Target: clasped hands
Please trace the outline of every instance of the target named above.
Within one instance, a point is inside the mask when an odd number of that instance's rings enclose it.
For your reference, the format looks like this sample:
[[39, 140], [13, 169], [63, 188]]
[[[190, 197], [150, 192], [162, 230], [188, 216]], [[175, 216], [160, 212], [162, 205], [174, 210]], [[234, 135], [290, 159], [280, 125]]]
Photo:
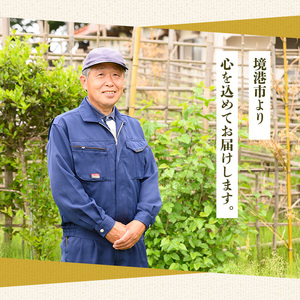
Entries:
[[113, 244], [113, 248], [117, 250], [125, 250], [130, 248], [134, 246], [140, 238], [144, 232], [146, 228], [145, 224], [137, 220], [132, 221], [126, 225], [116, 221], [114, 227], [107, 233], [106, 238], [109, 241]]

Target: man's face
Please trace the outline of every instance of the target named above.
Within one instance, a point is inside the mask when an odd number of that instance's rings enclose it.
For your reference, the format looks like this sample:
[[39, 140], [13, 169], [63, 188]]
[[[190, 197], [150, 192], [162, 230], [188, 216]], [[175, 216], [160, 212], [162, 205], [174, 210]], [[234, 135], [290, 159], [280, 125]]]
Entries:
[[88, 93], [88, 98], [91, 103], [99, 110], [106, 115], [110, 114], [115, 104], [120, 98], [123, 92], [124, 82], [124, 71], [122, 67], [117, 64], [113, 63], [102, 63], [93, 66], [89, 74], [88, 79], [82, 75], [80, 76], [80, 80], [83, 87]]

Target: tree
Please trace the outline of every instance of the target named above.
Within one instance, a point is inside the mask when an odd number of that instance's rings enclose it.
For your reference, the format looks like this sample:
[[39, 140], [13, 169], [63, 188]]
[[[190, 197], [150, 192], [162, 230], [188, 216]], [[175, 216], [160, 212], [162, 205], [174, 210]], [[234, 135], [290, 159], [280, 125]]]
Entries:
[[[0, 194], [0, 211], [6, 215], [7, 224], [11, 224], [11, 218], [19, 211], [23, 212], [26, 219], [31, 219], [31, 223], [24, 228], [23, 235], [31, 243], [29, 237], [39, 237], [46, 234], [45, 227], [57, 223], [58, 210], [50, 205], [51, 197], [47, 180], [46, 159], [46, 148], [48, 128], [53, 118], [59, 114], [77, 106], [83, 98], [85, 92], [82, 88], [78, 79], [79, 75], [72, 67], [64, 68], [64, 59], [62, 58], [56, 62], [54, 70], [48, 70], [46, 61], [43, 56], [47, 49], [47, 45], [39, 44], [35, 49], [35, 54], [27, 36], [23, 40], [19, 37], [13, 36], [6, 41], [4, 48], [0, 52], [0, 113], [2, 121], [0, 125], [0, 166], [6, 170], [6, 187]], [[12, 230], [8, 228], [10, 240], [12, 236]], [[37, 254], [41, 245], [36, 245]], [[35, 244], [38, 239], [34, 238]]]

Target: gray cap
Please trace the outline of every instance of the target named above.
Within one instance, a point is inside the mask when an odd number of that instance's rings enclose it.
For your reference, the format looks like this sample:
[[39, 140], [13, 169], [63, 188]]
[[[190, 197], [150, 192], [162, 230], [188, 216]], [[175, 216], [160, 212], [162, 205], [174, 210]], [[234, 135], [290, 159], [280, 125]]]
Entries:
[[111, 63], [115, 63], [123, 67], [124, 71], [129, 70], [126, 66], [124, 58], [122, 56], [117, 50], [109, 48], [101, 47], [102, 48], [97, 48], [90, 51], [83, 62], [83, 66], [82, 71], [85, 69], [97, 64], [111, 62]]

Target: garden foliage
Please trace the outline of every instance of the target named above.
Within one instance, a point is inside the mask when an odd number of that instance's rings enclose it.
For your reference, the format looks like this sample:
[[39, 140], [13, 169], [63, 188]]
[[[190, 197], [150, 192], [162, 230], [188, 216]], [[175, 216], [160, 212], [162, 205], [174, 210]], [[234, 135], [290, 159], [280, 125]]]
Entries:
[[[244, 212], [244, 204], [239, 204], [239, 219], [226, 219], [216, 218], [216, 171], [215, 158], [216, 154], [215, 141], [215, 131], [210, 131], [206, 134], [201, 133], [204, 118], [210, 120], [215, 119], [215, 114], [202, 115], [199, 107], [194, 104], [184, 104], [182, 116], [173, 121], [166, 131], [162, 124], [143, 120], [143, 126], [146, 136], [158, 162], [160, 190], [163, 204], [160, 212], [156, 219], [156, 222], [146, 234], [147, 253], [150, 266], [156, 268], [198, 271], [224, 271], [224, 267], [229, 260], [238, 255], [239, 235], [244, 234], [250, 228], [245, 224], [252, 218]], [[202, 83], [196, 89], [196, 98], [203, 100], [207, 105], [209, 101], [201, 97]]]
[[57, 60], [53, 69], [49, 71], [44, 55], [48, 47], [44, 44], [40, 44], [33, 50], [28, 37], [22, 38], [13, 36], [6, 40], [6, 44], [0, 52], [0, 113], [1, 117], [0, 132], [0, 167], [6, 170], [6, 176], [9, 177], [10, 186], [0, 193], [0, 210], [8, 217], [20, 216], [24, 215], [27, 224], [19, 232], [34, 250], [35, 258], [46, 259], [51, 259], [53, 250], [57, 245], [54, 241], [58, 239], [57, 228], [54, 224], [59, 224], [58, 210], [52, 199], [47, 175], [45, 146], [47, 142], [48, 129], [52, 119], [57, 115], [78, 105], [82, 98], [84, 92], [81, 87], [78, 78], [78, 74], [70, 67], [64, 68], [64, 59]]

